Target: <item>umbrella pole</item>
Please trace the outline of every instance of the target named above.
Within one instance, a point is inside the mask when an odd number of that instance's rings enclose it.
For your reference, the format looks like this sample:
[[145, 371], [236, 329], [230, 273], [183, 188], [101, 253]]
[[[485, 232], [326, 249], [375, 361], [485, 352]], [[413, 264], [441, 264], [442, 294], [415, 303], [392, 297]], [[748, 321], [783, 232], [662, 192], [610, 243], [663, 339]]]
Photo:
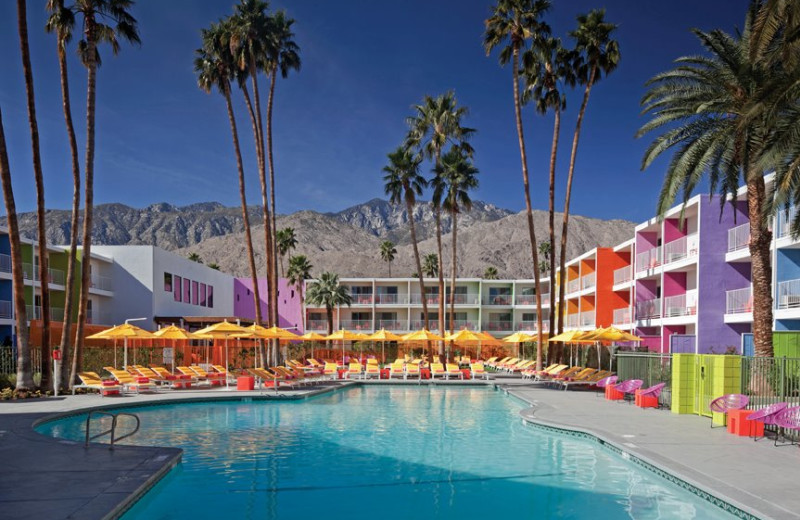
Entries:
[[226, 334], [225, 339], [225, 344], [226, 366], [226, 389], [230, 388], [229, 387], [229, 372], [228, 351], [228, 338]]
[[117, 349], [116, 337], [113, 341], [114, 359], [114, 366], [115, 368], [118, 366], [117, 363], [117, 352], [116, 347]]
[[123, 366], [123, 370], [125, 370], [127, 366], [128, 362], [127, 341], [127, 337], [125, 337], [124, 340], [124, 347]]

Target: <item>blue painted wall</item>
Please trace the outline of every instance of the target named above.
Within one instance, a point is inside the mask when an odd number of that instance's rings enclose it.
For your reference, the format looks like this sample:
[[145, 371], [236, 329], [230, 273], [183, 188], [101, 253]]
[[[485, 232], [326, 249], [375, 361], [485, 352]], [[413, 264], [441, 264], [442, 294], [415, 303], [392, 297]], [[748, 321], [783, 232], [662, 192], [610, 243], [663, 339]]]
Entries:
[[800, 320], [776, 320], [775, 331], [800, 331]]
[[777, 250], [776, 259], [776, 278], [778, 282], [800, 278], [800, 249], [791, 249], [785, 248]]

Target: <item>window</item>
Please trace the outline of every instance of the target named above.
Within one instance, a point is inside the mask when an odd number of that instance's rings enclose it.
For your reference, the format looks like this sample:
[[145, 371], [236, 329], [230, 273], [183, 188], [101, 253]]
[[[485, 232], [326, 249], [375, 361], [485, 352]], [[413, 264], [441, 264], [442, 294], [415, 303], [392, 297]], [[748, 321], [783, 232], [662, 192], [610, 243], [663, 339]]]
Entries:
[[532, 322], [537, 320], [536, 315], [536, 313], [522, 313], [522, 321], [527, 322]]
[[182, 289], [182, 280], [180, 276], [174, 275], [174, 285], [173, 289], [174, 301], [179, 302], [181, 301]]
[[191, 281], [188, 279], [184, 279], [183, 284], [183, 303], [190, 303], [191, 299]]
[[199, 282], [197, 281], [192, 281], [191, 286], [192, 305], [198, 305], [199, 303], [198, 297], [199, 295], [199, 289], [198, 291], [199, 286]]
[[213, 300], [213, 286], [208, 284], [207, 289], [207, 304], [208, 308], [212, 308], [214, 307]]
[[170, 273], [165, 272], [164, 275], [164, 291], [167, 292], [172, 292], [172, 274]]
[[203, 307], [207, 306], [207, 300], [206, 302], [207, 294], [207, 288], [206, 284], [202, 283], [200, 283], [199, 288], [199, 298], [200, 306], [204, 306]]

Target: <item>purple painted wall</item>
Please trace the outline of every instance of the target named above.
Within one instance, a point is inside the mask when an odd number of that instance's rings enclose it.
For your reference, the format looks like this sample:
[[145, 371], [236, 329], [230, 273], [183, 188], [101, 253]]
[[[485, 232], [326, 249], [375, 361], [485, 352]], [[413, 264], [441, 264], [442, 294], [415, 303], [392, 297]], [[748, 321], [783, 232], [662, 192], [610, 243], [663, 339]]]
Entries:
[[[280, 279], [278, 287], [279, 292], [278, 297], [279, 321], [278, 325], [283, 328], [289, 328], [293, 333], [304, 334], [300, 295], [294, 286], [289, 286], [286, 279]], [[234, 314], [238, 317], [251, 320], [255, 319], [255, 309], [252, 291], [253, 286], [252, 278], [235, 278], [234, 283]], [[258, 278], [259, 295], [261, 302], [262, 317], [266, 317], [268, 312], [267, 287], [267, 279]]]
[[661, 350], [662, 354], [663, 353], [669, 352], [670, 346], [670, 336], [673, 334], [686, 334], [686, 325], [666, 325], [662, 327]]

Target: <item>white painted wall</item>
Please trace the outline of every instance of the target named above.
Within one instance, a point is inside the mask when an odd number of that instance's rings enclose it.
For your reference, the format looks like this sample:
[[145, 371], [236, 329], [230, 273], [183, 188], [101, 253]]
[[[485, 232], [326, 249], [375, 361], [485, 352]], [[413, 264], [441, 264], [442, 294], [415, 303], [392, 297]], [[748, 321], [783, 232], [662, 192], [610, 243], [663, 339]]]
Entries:
[[112, 324], [120, 324], [129, 318], [148, 318], [143, 322], [136, 322], [137, 326], [153, 330], [153, 300], [152, 296], [153, 288], [153, 246], [98, 246], [92, 245], [92, 251], [107, 257], [113, 258], [114, 262], [110, 270], [113, 286], [114, 298], [104, 300], [109, 303], [102, 311], [110, 316]]

